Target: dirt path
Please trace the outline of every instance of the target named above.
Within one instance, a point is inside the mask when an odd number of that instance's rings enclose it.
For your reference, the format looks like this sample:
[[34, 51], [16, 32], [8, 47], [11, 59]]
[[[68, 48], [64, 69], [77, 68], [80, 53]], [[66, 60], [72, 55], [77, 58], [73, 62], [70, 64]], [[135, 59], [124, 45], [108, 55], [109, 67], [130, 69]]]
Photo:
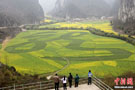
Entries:
[[[4, 50], [6, 47], [8, 43], [11, 39], [11, 36], [7, 36], [9, 37], [6, 37], [4, 41], [2, 42], [2, 46], [1, 50]], [[28, 31], [26, 29], [22, 28], [22, 26], [19, 27], [22, 29], [22, 32]], [[2, 27], [5, 28], [7, 27]]]
[[2, 50], [1, 48], [2, 52], [6, 47], [8, 43], [11, 39], [10, 35], [9, 37], [5, 37], [7, 38], [3, 41], [2, 46]]
[[22, 32], [26, 32], [27, 30], [23, 28], [25, 25], [20, 25], [22, 26], [18, 26], [22, 29]]
[[[70, 65], [70, 62], [68, 58], [62, 57], [61, 55], [60, 56], [58, 52], [54, 52], [59, 56], [61, 57], [66, 61], [67, 61], [67, 64], [61, 69], [57, 71], [46, 77], [49, 81], [51, 78], [52, 77], [56, 74], [62, 71]], [[57, 46], [57, 44], [51, 43], [53, 44]], [[61, 45], [61, 47], [65, 47], [62, 45]], [[59, 48], [61, 49], [63, 48]]]
[[65, 58], [62, 58], [67, 61], [67, 65], [66, 65], [61, 69], [53, 73], [52, 75], [48, 76], [47, 77], [48, 80], [50, 80], [52, 76], [53, 76], [58, 73], [62, 71], [70, 65], [69, 59]]
[[4, 50], [6, 47], [8, 43], [11, 39], [11, 37], [6, 37], [6, 38], [2, 43], [2, 48], [0, 49], [0, 59], [1, 57], [2, 52], [1, 51], [5, 51]]
[[22, 32], [26, 32], [27, 30], [23, 28], [22, 27]]

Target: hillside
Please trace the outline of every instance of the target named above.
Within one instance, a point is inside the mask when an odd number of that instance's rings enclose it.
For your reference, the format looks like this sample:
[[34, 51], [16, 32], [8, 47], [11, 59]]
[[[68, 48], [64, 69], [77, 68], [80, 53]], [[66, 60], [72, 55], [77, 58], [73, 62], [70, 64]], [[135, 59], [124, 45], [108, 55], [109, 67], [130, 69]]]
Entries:
[[135, 0], [121, 0], [121, 4], [120, 9], [118, 13], [118, 17], [114, 24], [115, 24], [115, 27], [119, 29], [123, 30], [124, 33], [131, 35], [135, 35]]
[[[84, 0], [57, 0], [56, 2], [55, 9], [53, 11], [53, 15], [57, 17], [64, 17], [79, 18], [93, 17], [97, 17], [108, 16], [110, 14], [111, 6], [109, 6], [109, 4], [103, 0], [85, 0], [85, 3]], [[106, 16], [105, 14], [106, 12]]]
[[37, 82], [45, 80], [44, 81], [46, 80], [46, 78], [42, 77], [37, 76], [39, 75], [33, 75], [23, 74], [23, 75], [17, 72], [15, 68], [12, 66], [9, 67], [9, 66], [3, 64], [2, 65], [0, 61], [0, 76], [1, 74], [0, 79], [0, 87], [10, 86], [14, 84], [12, 83], [23, 84], [21, 83], [26, 83]]
[[38, 0], [1, 0], [0, 3], [0, 25], [1, 27], [6, 26], [15, 26], [23, 24], [29, 24], [38, 22], [44, 18], [43, 10], [42, 9], [40, 5]]
[[112, 8], [111, 12], [111, 16], [112, 15], [115, 17], [117, 17], [119, 11], [120, 5], [120, 0], [113, 0]]
[[7, 37], [8, 37], [12, 38], [16, 36], [16, 35], [22, 31], [21, 28], [17, 27], [10, 27], [8, 28], [4, 27], [6, 28], [0, 28], [0, 45], [6, 38]]

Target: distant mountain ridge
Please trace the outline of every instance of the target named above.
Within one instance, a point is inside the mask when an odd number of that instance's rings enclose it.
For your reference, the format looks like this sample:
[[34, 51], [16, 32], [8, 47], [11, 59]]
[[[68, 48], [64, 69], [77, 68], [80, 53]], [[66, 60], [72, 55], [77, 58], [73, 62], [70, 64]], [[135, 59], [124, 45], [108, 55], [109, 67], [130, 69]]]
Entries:
[[121, 2], [120, 8], [118, 14], [117, 20], [115, 20], [114, 25], [115, 27], [121, 30], [123, 30], [124, 33], [131, 35], [135, 35], [135, 0], [119, 0], [121, 1], [120, 4]]
[[121, 6], [119, 12], [119, 17], [118, 15], [119, 20], [120, 20], [125, 23], [126, 22], [133, 20], [135, 20], [135, 0], [121, 0]]
[[57, 17], [68, 17], [66, 16], [73, 18], [83, 18], [95, 16], [96, 17], [106, 16], [110, 15], [111, 6], [105, 1], [103, 0], [84, 0], [86, 1], [82, 0], [57, 0], [56, 2], [55, 9], [53, 11], [53, 15]]
[[15, 26], [23, 24], [29, 24], [38, 22], [44, 18], [44, 15], [43, 10], [40, 5], [38, 0], [1, 0], [0, 3], [0, 26]]

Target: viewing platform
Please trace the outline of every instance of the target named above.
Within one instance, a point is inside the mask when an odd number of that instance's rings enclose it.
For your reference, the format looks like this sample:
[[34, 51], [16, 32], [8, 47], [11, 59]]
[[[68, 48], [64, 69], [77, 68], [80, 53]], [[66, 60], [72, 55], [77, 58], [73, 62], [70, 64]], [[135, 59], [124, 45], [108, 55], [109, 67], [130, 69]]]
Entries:
[[[91, 85], [83, 84], [82, 85], [78, 85], [80, 86], [76, 88], [74, 87], [71, 88], [67, 87], [67, 90], [102, 90], [100, 89], [94, 84]], [[63, 90], [63, 88], [58, 89], [61, 90]], [[56, 89], [52, 89], [50, 90], [54, 90]]]
[[[42, 81], [44, 82], [39, 82], [24, 84], [19, 85], [13, 84], [15, 85], [11, 86], [0, 88], [0, 90], [54, 90], [54, 82], [52, 81]], [[88, 80], [86, 79], [88, 78], [81, 78], [79, 81], [79, 87], [75, 88], [74, 86], [74, 82], [73, 84], [73, 87], [71, 88], [67, 87], [68, 89], [69, 90], [113, 90], [113, 89], [99, 79], [95, 77], [93, 77], [92, 81], [92, 85], [87, 85]], [[60, 89], [58, 90], [63, 90], [62, 86], [63, 86], [61, 82], [60, 85]]]

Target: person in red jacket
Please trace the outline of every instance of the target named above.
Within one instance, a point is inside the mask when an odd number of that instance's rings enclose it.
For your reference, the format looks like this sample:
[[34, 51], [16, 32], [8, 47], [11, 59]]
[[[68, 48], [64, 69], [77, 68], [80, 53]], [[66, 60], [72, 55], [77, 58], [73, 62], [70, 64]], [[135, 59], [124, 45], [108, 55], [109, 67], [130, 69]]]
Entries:
[[55, 90], [59, 90], [59, 85], [60, 79], [58, 75], [56, 74], [53, 78], [55, 85]]

